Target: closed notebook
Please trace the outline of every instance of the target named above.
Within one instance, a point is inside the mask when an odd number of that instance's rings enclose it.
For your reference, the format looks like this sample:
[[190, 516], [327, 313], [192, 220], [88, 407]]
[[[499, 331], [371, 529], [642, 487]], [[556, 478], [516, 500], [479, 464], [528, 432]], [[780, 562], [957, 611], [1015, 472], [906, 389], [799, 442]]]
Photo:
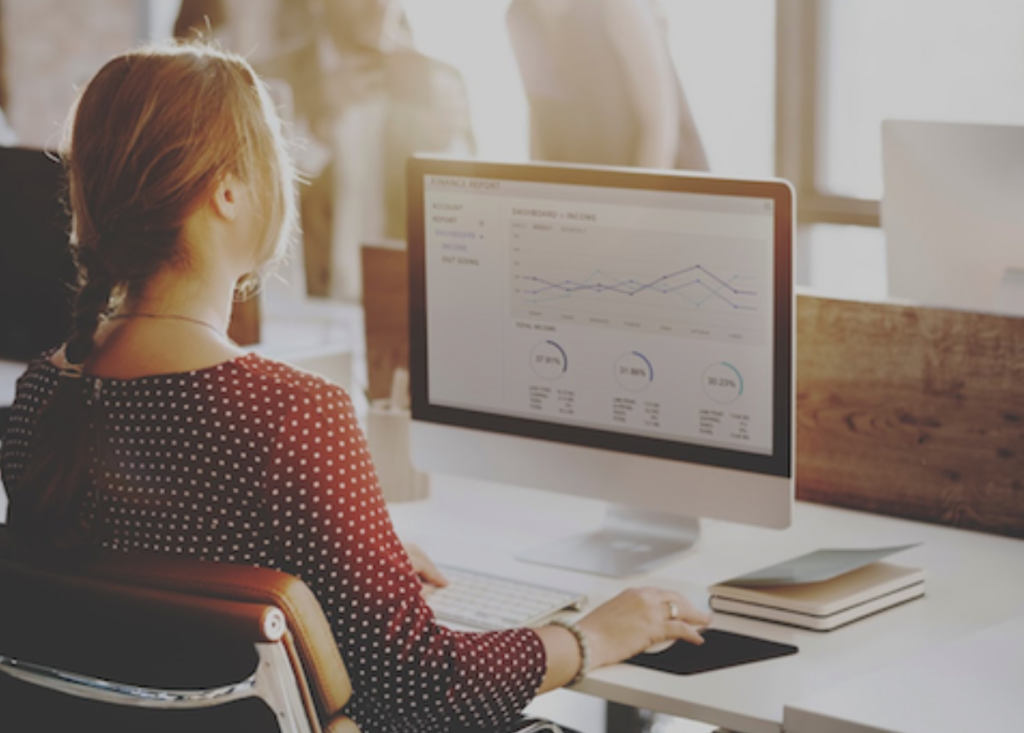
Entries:
[[714, 610], [820, 630], [828, 630], [923, 595], [925, 574], [923, 569], [906, 567], [882, 562], [876, 562], [823, 581], [742, 587], [723, 583], [712, 586], [710, 604]]

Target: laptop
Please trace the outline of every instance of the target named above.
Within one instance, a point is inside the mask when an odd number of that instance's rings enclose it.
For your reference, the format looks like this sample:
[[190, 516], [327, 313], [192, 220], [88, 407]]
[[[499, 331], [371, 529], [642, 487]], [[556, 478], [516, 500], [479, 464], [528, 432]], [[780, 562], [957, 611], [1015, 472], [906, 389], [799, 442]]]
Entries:
[[882, 151], [884, 192], [881, 203], [881, 224], [886, 236], [889, 297], [915, 304], [955, 309], [1024, 315], [1017, 272], [1024, 270], [1024, 126], [895, 120], [882, 122]]

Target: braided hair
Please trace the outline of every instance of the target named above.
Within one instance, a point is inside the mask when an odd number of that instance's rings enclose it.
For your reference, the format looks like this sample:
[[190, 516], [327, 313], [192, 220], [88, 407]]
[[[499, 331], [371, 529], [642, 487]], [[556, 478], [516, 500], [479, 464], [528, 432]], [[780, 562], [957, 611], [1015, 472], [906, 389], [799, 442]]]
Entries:
[[112, 59], [88, 82], [70, 115], [64, 158], [72, 223], [71, 245], [79, 275], [71, 332], [62, 352], [68, 365], [34, 427], [32, 454], [23, 476], [10, 488], [9, 526], [21, 542], [49, 550], [67, 550], [88, 544], [93, 534], [82, 507], [90, 487], [89, 462], [102, 459], [102, 412], [91, 397], [82, 370], [93, 349], [96, 330], [109, 310], [122, 300], [136, 297], [156, 273], [168, 268], [188, 268], [180, 237], [188, 217], [228, 174], [251, 183], [260, 196], [263, 235], [256, 257], [263, 269], [282, 256], [295, 229], [294, 172], [284, 145], [279, 121], [265, 88], [245, 60], [202, 42], [168, 43], [135, 50]]

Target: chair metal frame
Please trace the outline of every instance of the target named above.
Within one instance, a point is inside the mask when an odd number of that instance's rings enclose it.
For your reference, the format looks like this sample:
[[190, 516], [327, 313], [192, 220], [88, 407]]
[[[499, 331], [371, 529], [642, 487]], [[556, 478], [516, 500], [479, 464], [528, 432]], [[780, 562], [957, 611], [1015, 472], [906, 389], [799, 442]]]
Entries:
[[275, 642], [255, 643], [258, 660], [256, 669], [246, 678], [235, 683], [210, 688], [185, 690], [148, 687], [102, 679], [19, 660], [0, 653], [0, 672], [25, 682], [50, 689], [60, 693], [100, 702], [123, 706], [165, 710], [210, 708], [250, 698], [259, 698], [270, 708], [278, 720], [282, 733], [313, 733], [305, 712], [288, 656], [281, 644]]

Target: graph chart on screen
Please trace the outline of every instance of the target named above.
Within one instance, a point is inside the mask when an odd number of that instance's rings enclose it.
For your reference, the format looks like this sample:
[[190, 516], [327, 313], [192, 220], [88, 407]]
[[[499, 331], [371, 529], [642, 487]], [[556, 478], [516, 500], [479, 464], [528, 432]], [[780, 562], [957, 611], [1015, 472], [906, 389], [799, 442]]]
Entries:
[[[741, 239], [705, 236], [681, 237], [663, 232], [574, 225], [544, 225], [513, 221], [510, 228], [511, 284], [513, 313], [518, 317], [547, 320], [556, 323], [597, 326], [678, 336], [746, 341], [763, 337], [766, 300], [762, 269], [750, 256], [750, 243]], [[621, 241], [629, 241], [631, 256], [622, 257]]]
[[579, 293], [606, 294], [632, 297], [649, 294], [681, 298], [696, 308], [722, 306], [736, 310], [756, 310], [756, 306], [743, 302], [744, 296], [757, 296], [755, 291], [738, 287], [744, 276], [734, 275], [727, 281], [699, 263], [646, 281], [632, 277], [596, 270], [581, 281], [569, 279], [554, 281], [542, 276], [526, 275], [521, 279], [526, 283], [521, 292], [525, 295], [534, 297], [531, 302], [535, 305], [560, 300], [566, 300]]

